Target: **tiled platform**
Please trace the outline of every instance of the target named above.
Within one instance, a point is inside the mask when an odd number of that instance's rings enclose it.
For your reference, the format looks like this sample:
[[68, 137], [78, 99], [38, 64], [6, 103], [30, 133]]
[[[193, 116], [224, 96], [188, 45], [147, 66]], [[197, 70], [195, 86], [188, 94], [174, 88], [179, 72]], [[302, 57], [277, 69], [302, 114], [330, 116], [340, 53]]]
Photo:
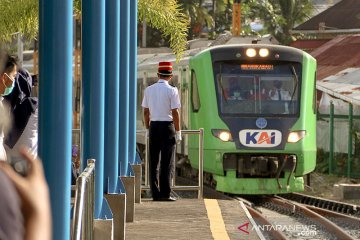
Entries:
[[175, 202], [155, 202], [148, 199], [142, 199], [141, 203], [135, 205], [135, 220], [131, 223], [126, 223], [126, 228], [125, 232], [127, 240], [143, 240], [147, 239], [168, 240], [208, 240], [212, 239], [221, 240], [232, 239], [230, 240], [249, 239], [259, 239], [248, 218], [238, 201], [234, 200], [214, 199], [181, 199]]

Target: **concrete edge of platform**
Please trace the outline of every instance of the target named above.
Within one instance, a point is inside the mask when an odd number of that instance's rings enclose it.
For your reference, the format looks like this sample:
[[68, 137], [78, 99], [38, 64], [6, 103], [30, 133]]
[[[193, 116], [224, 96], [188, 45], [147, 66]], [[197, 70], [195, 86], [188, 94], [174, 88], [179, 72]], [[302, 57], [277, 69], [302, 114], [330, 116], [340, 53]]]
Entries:
[[334, 184], [334, 196], [339, 200], [345, 199], [349, 200], [350, 199], [360, 199], [360, 184]]

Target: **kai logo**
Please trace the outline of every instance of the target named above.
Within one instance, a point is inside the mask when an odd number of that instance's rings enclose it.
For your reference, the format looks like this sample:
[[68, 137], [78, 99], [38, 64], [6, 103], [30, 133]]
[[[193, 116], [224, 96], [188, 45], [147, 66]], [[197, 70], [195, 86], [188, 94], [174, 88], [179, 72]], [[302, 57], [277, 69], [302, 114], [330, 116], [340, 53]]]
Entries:
[[280, 131], [276, 130], [269, 130], [249, 129], [244, 129], [246, 130], [241, 130], [239, 133], [239, 138], [242, 145], [249, 147], [273, 147], [277, 146], [281, 143], [282, 135]]

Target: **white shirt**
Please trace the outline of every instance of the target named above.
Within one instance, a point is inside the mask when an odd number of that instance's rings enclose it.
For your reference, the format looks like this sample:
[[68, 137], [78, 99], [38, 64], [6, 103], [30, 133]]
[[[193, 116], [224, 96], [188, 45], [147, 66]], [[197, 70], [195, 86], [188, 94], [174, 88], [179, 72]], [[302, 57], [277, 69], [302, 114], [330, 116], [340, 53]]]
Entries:
[[272, 100], [281, 100], [279, 99], [289, 101], [291, 98], [290, 93], [288, 91], [281, 89], [278, 89], [274, 90], [270, 90], [269, 95]]
[[147, 87], [144, 92], [144, 97], [142, 103], [142, 108], [149, 108], [150, 114], [150, 121], [172, 121], [173, 119], [171, 110], [180, 108], [181, 106], [177, 88], [170, 85], [166, 80], [161, 79], [156, 83]]
[[[7, 159], [7, 157], [3, 142], [4, 138], [3, 126], [1, 126], [3, 124], [0, 124], [0, 157], [0, 161], [6, 161]], [[0, 97], [0, 108], [3, 108], [3, 104], [2, 103], [3, 97]], [[0, 120], [1, 122], [1, 118]]]
[[34, 113], [32, 113], [27, 123], [23, 132], [16, 143], [11, 150], [9, 147], [5, 147], [8, 156], [10, 157], [17, 156], [19, 152], [20, 147], [22, 146], [28, 148], [29, 152], [34, 156], [37, 157], [38, 143], [38, 108], [37, 108]]

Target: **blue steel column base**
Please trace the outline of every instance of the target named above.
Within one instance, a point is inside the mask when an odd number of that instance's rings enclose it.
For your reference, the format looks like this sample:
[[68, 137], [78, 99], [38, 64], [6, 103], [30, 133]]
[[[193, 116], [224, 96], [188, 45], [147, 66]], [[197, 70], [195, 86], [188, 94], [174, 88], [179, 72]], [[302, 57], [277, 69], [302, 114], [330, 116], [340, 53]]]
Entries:
[[136, 152], [135, 157], [134, 163], [132, 164], [142, 164], [142, 161], [140, 156], [138, 152]]
[[125, 195], [126, 191], [123, 181], [119, 178], [117, 182], [116, 191], [116, 193], [122, 194], [123, 192]]
[[113, 215], [109, 205], [106, 199], [104, 198], [103, 197], [102, 206], [101, 212], [99, 218], [102, 219], [112, 219], [113, 217]]
[[106, 199], [104, 197], [102, 203], [102, 208], [100, 214], [100, 218], [98, 219], [94, 219], [94, 239], [109, 240], [115, 239], [114, 238], [113, 219], [113, 215]]

